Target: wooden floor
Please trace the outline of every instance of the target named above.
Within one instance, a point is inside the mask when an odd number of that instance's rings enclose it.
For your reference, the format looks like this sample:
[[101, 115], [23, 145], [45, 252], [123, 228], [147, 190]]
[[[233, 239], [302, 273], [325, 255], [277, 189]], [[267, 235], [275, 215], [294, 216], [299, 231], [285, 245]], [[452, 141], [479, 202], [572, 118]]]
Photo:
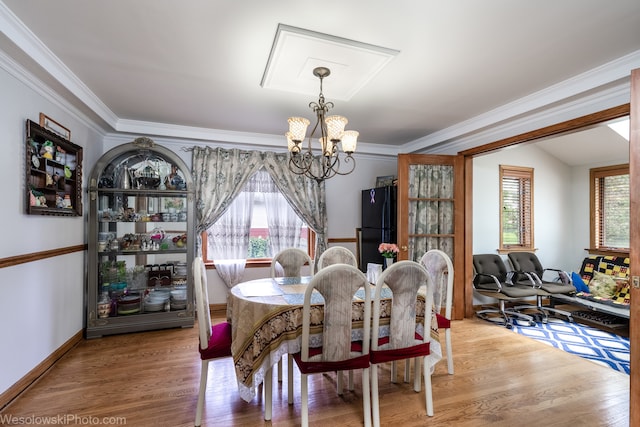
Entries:
[[[479, 319], [453, 321], [454, 375], [447, 375], [445, 360], [438, 364], [433, 375], [434, 417], [426, 418], [424, 392], [414, 393], [408, 383], [390, 384], [388, 367], [380, 368], [381, 420], [383, 426], [504, 426], [527, 425], [564, 426], [629, 426], [629, 376], [550, 347]], [[42, 425], [48, 425], [44, 417], [72, 417], [76, 421], [64, 425], [124, 425], [133, 426], [193, 426], [199, 380], [200, 364], [197, 352], [197, 327], [105, 337], [82, 342], [59, 361], [49, 372], [0, 412], [0, 425], [10, 425], [4, 417], [31, 417]], [[300, 397], [296, 394], [293, 405], [287, 405], [286, 386], [275, 382], [272, 422], [264, 422], [261, 397], [246, 404], [238, 395], [231, 358], [211, 363], [203, 420], [204, 426], [292, 426], [299, 425]], [[335, 394], [335, 375], [315, 376], [310, 381], [310, 421], [312, 425], [333, 426], [358, 426], [363, 424], [360, 376], [356, 375], [356, 389], [340, 397]], [[299, 391], [299, 379], [296, 374], [295, 391]]]

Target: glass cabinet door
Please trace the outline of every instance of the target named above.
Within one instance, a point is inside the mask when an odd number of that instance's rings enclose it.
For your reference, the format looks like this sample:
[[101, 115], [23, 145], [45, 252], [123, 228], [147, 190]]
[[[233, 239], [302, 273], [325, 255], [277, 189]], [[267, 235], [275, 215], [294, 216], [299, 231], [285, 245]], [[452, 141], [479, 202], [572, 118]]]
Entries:
[[158, 146], [140, 148], [135, 142], [111, 150], [97, 163], [90, 182], [89, 268], [86, 334], [88, 338], [109, 334], [179, 326], [192, 328], [194, 319], [191, 267], [194, 251], [193, 202], [190, 173], [180, 158], [168, 149]]

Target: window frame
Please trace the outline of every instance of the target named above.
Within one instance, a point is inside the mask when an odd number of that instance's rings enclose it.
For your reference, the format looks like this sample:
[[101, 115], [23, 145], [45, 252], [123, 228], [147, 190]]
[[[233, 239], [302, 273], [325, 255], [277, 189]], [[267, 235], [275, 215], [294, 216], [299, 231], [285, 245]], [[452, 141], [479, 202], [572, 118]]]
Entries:
[[599, 225], [602, 223], [601, 214], [604, 210], [602, 197], [596, 197], [601, 191], [599, 184], [607, 177], [630, 174], [629, 163], [595, 168], [589, 169], [590, 189], [590, 245], [588, 250], [590, 254], [610, 255], [619, 256], [629, 256], [629, 248], [607, 247], [600, 244], [602, 240], [600, 234]]
[[[209, 268], [215, 269], [215, 265], [212, 259], [208, 258], [207, 232], [206, 230], [201, 233], [202, 249], [202, 257], [206, 266]], [[245, 268], [257, 268], [270, 267], [272, 258], [256, 258], [247, 260]], [[311, 258], [311, 259], [315, 259], [316, 235], [315, 231], [308, 227], [308, 233], [307, 251]]]
[[[499, 219], [500, 223], [499, 230], [499, 253], [505, 253], [519, 251], [535, 251], [534, 238], [534, 169], [529, 167], [499, 165], [499, 186], [500, 190], [499, 207]], [[525, 224], [520, 233], [525, 235], [520, 240], [520, 244], [504, 244], [504, 217], [503, 213], [504, 205], [504, 178], [515, 179], [519, 180], [521, 186], [524, 181], [529, 181], [529, 195], [528, 200], [523, 200], [522, 193], [519, 198], [519, 205], [520, 217], [525, 216], [523, 220]]]

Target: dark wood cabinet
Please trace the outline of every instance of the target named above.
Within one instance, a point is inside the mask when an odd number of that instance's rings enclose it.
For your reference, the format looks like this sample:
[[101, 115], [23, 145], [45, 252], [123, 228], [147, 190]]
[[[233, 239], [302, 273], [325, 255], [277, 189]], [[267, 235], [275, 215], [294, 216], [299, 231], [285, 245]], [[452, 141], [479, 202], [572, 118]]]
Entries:
[[83, 215], [82, 200], [82, 148], [68, 140], [42, 127], [31, 120], [26, 121], [26, 205], [26, 213], [36, 215], [69, 216], [79, 216]]

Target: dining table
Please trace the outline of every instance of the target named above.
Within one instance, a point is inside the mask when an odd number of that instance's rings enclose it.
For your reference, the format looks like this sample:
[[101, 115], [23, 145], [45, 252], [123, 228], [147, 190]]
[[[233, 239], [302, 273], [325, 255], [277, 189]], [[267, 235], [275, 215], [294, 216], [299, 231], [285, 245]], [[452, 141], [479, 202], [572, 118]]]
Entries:
[[[301, 350], [302, 316], [305, 289], [311, 280], [311, 276], [293, 277], [263, 278], [239, 283], [231, 289], [227, 307], [227, 317], [232, 326], [232, 340], [231, 349], [239, 393], [242, 399], [248, 402], [254, 398], [260, 385], [264, 382], [265, 394], [265, 421], [271, 418], [271, 385], [272, 367], [280, 361], [283, 355], [296, 353]], [[362, 314], [364, 307], [364, 291], [371, 292], [371, 301], [374, 299], [375, 285], [369, 284], [368, 289], [361, 289], [356, 292], [353, 302], [353, 341], [358, 340], [358, 334], [362, 332]], [[435, 315], [432, 309], [431, 352], [429, 358], [432, 368], [442, 357], [442, 353]], [[417, 320], [424, 319], [425, 303], [424, 295], [419, 293], [416, 308]], [[381, 337], [388, 333], [389, 314], [382, 314], [380, 330]], [[314, 291], [311, 298], [311, 304], [323, 304], [322, 296]], [[391, 292], [388, 288], [382, 290], [382, 298], [391, 298]], [[417, 332], [422, 333], [422, 323], [417, 322]], [[322, 333], [320, 324], [315, 332]]]

